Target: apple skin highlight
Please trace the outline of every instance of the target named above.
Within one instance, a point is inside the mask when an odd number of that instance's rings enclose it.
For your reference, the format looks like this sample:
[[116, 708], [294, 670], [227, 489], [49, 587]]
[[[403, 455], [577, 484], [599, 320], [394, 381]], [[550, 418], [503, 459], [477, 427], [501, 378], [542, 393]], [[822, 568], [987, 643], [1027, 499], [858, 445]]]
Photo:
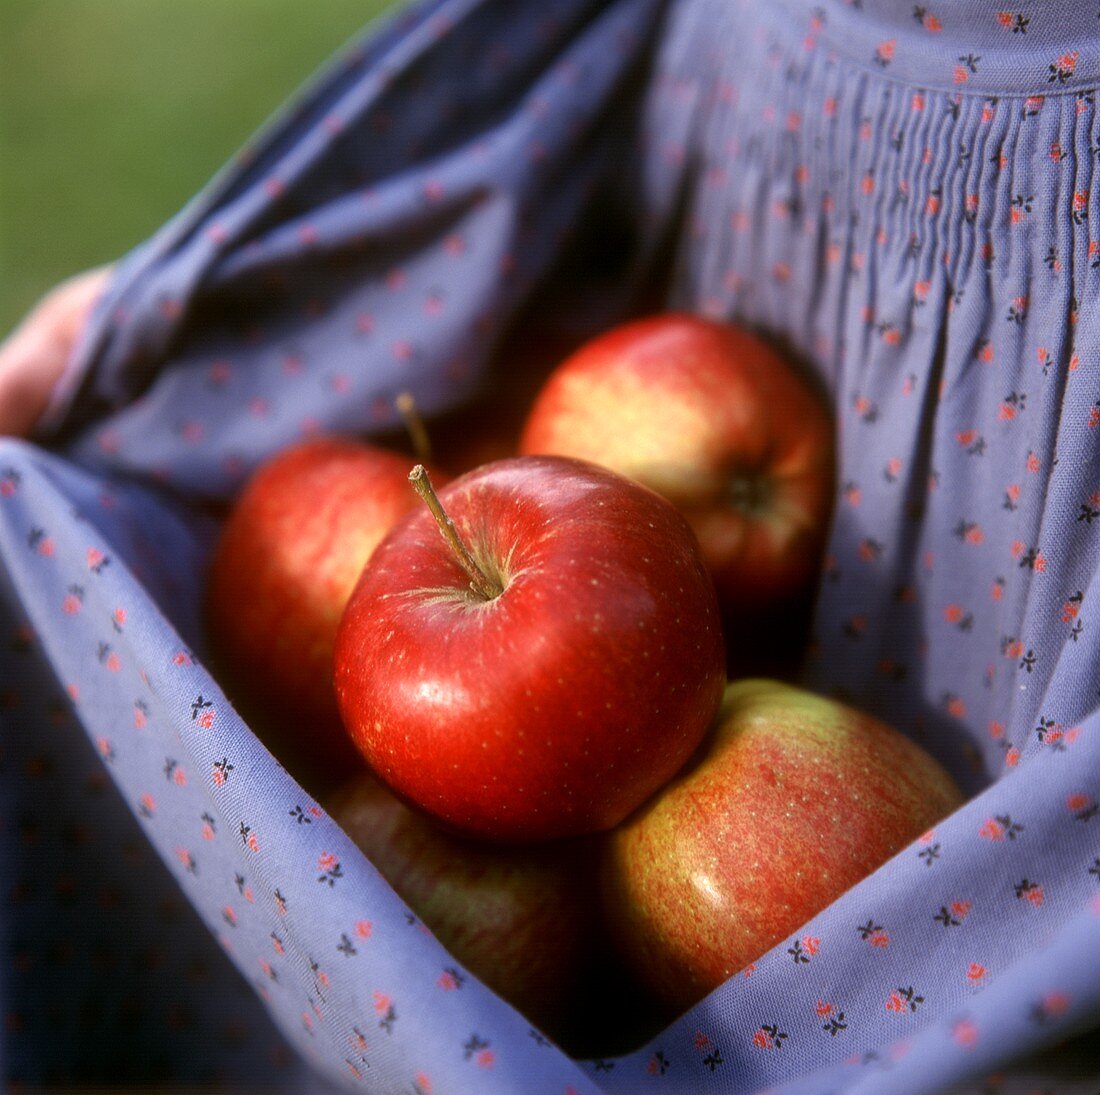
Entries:
[[539, 841], [609, 829], [673, 776], [701, 741], [719, 706], [725, 682], [724, 647], [715, 593], [695, 539], [680, 513], [655, 493], [601, 467], [563, 458], [515, 458], [487, 465], [454, 481], [439, 497], [475, 560], [505, 586], [499, 597], [478, 598], [426, 506], [405, 515], [375, 551], [348, 604], [336, 641], [336, 685], [344, 723], [373, 771], [399, 795], [456, 830], [502, 841]]
[[613, 936], [631, 970], [677, 1015], [777, 944], [963, 802], [961, 793], [947, 773], [931, 756], [904, 735], [862, 712], [791, 686], [768, 680], [742, 680], [729, 685], [716, 726], [692, 762], [665, 788], [609, 837], [601, 885]]

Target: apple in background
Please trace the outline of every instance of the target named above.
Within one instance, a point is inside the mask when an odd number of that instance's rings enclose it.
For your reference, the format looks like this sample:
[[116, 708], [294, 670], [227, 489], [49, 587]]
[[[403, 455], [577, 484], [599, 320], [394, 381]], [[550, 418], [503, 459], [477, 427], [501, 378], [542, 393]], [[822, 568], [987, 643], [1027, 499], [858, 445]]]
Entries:
[[694, 751], [718, 709], [725, 683], [723, 642], [713, 586], [684, 517], [655, 493], [609, 470], [576, 460], [528, 457], [497, 461], [458, 478], [436, 498], [419, 479], [428, 503], [403, 517], [375, 551], [348, 604], [338, 633], [335, 658], [337, 694], [345, 726], [375, 773], [398, 794], [456, 830], [501, 841], [548, 840], [611, 828], [674, 774]]
[[646, 484], [680, 508], [697, 534], [726, 615], [736, 620], [744, 609], [755, 612], [804, 591], [815, 577], [829, 521], [833, 489], [833, 426], [825, 404], [774, 350], [748, 330], [686, 314], [668, 313], [628, 322], [586, 342], [554, 371], [534, 402], [519, 442], [522, 454], [559, 454], [594, 461]]
[[690, 766], [609, 837], [600, 882], [614, 940], [634, 973], [678, 1015], [771, 948], [962, 803], [961, 793], [941, 766], [914, 742], [865, 713], [785, 684], [764, 680], [742, 680], [728, 686], [717, 725]]
[[288, 448], [260, 467], [237, 497], [225, 523], [209, 570], [205, 604], [207, 628], [216, 661], [224, 671], [232, 698], [292, 772], [317, 784], [346, 774], [348, 764], [362, 765], [340, 724], [333, 684], [333, 649], [340, 616], [363, 567], [375, 547], [400, 515], [419, 502], [408, 481], [409, 457], [350, 438], [322, 437]]
[[[366, 772], [343, 784], [325, 804], [328, 812], [458, 962], [555, 1040], [565, 1044], [569, 1039], [580, 992], [590, 966], [605, 944], [601, 937], [593, 849], [586, 841], [568, 841], [534, 847], [509, 847], [468, 840], [445, 831], [428, 817], [408, 808]], [[440, 972], [444, 979], [462, 971]]]

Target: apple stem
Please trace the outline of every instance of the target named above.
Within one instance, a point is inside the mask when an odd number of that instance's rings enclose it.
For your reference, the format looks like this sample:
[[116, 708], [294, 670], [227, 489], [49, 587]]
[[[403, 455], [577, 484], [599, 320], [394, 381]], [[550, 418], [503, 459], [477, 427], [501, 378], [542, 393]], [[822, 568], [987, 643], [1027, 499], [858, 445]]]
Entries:
[[431, 483], [429, 476], [423, 464], [417, 464], [410, 473], [409, 479], [415, 489], [427, 505], [458, 562], [469, 577], [471, 589], [485, 600], [492, 600], [503, 592], [502, 585], [488, 576], [478, 565], [455, 529], [453, 521], [444, 509]]
[[418, 411], [415, 399], [411, 392], [406, 390], [399, 392], [395, 398], [395, 406], [401, 417], [412, 444], [416, 459], [422, 463], [431, 460], [431, 443], [429, 434]]

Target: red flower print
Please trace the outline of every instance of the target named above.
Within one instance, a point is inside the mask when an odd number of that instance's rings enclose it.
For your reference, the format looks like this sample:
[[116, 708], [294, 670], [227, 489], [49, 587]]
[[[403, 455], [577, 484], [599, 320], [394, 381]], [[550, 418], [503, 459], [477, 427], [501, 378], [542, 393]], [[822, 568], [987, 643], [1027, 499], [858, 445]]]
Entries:
[[[649, 1075], [664, 1075], [668, 1068], [670, 1063], [661, 1050], [658, 1050], [652, 1055], [647, 1063], [646, 1070]], [[577, 1090], [571, 1087], [567, 1091], [567, 1095], [571, 1092], [575, 1093]]]
[[1072, 78], [1075, 73], [1080, 54], [1075, 50], [1061, 55], [1049, 65], [1049, 82], [1063, 83]]
[[1005, 828], [996, 818], [988, 818], [979, 831], [979, 837], [993, 841], [1000, 841], [1004, 840], [1005, 834]]
[[752, 1040], [755, 1047], [763, 1050], [781, 1049], [784, 1041], [788, 1036], [786, 1032], [780, 1030], [777, 1024], [764, 1024], [754, 1032]]
[[972, 982], [981, 981], [985, 976], [987, 971], [985, 967], [977, 962], [971, 962], [968, 967], [966, 973], [966, 978]]
[[246, 846], [254, 853], [258, 853], [260, 849], [258, 838], [255, 832], [250, 831], [247, 835], [245, 839]]
[[188, 420], [183, 423], [180, 428], [180, 434], [184, 441], [190, 444], [196, 444], [202, 441], [205, 436], [205, 427], [201, 422], [194, 420]]
[[975, 1045], [978, 1039], [978, 1033], [976, 1025], [970, 1020], [964, 1019], [955, 1023], [952, 1031], [952, 1035], [956, 1042], [965, 1048], [969, 1048]]
[[873, 58], [874, 62], [883, 67], [887, 66], [894, 58], [896, 50], [896, 39], [889, 39], [879, 44], [874, 53]]
[[818, 1017], [824, 1018], [830, 1015], [834, 1009], [833, 1004], [819, 1000], [816, 1005], [815, 1010]]
[[1068, 810], [1075, 815], [1076, 820], [1083, 821], [1089, 821], [1100, 812], [1100, 806], [1089, 795], [1082, 793], [1074, 793], [1067, 797], [1066, 804]]
[[1061, 622], [1066, 623], [1072, 622], [1077, 616], [1079, 612], [1080, 601], [1072, 599], [1063, 603], [1061, 614]]

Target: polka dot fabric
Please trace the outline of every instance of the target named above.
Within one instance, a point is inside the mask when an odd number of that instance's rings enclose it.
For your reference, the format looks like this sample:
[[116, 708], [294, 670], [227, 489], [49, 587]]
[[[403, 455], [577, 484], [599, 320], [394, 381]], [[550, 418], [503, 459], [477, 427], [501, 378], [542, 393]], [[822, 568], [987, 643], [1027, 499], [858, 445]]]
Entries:
[[[437, 0], [408, 8], [343, 52], [188, 208], [121, 263], [36, 444], [0, 442], [0, 653], [5, 1078], [11, 1088], [173, 1083], [284, 1091], [771, 1092], [1094, 1091], [1100, 972], [1100, 655], [1095, 576], [1100, 558], [1100, 328], [1097, 321], [1100, 32], [1095, 5], [1059, 0], [1009, 11], [990, 3], [658, 0]], [[664, 305], [751, 324], [784, 343], [830, 395], [839, 422], [838, 496], [803, 679], [891, 721], [939, 756], [968, 790], [968, 803], [641, 1048], [620, 1058], [573, 1062], [460, 968], [234, 712], [206, 666], [196, 610], [215, 523], [208, 515], [266, 455], [316, 430], [376, 431], [391, 425], [393, 394], [409, 386], [429, 415], [457, 405], [477, 389], [512, 327], [533, 308], [575, 333], [626, 315], [655, 279]]]

